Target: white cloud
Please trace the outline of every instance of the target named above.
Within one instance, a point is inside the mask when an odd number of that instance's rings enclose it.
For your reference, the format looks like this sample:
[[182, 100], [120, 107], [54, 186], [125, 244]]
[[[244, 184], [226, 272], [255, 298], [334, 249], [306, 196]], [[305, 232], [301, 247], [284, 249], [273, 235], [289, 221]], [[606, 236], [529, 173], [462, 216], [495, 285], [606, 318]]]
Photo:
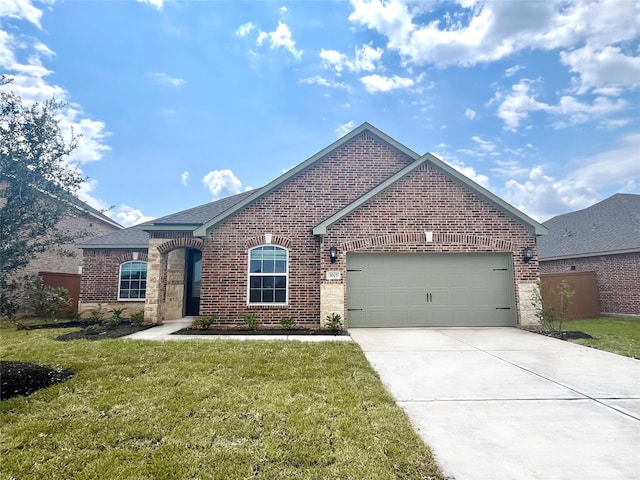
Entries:
[[148, 74], [158, 82], [162, 84], [168, 85], [176, 87], [182, 87], [185, 83], [184, 78], [172, 77], [167, 74], [163, 72], [152, 72]]
[[347, 55], [335, 50], [328, 50], [322, 49], [319, 55], [325, 68], [335, 70], [339, 75], [345, 68], [350, 71], [358, 73], [363, 71], [370, 72], [378, 68], [377, 64], [381, 58], [384, 51], [380, 48], [373, 48], [371, 43], [363, 45], [361, 48], [356, 48], [355, 53], [353, 58], [349, 58]]
[[394, 75], [391, 77], [387, 77], [376, 74], [363, 77], [360, 79], [369, 93], [387, 92], [393, 90], [401, 88], [409, 88], [414, 86], [415, 82], [412, 78], [400, 77], [398, 75]]
[[184, 186], [188, 186], [186, 185], [188, 184], [190, 175], [188, 171], [184, 171], [181, 175], [181, 181]]
[[353, 129], [354, 123], [353, 121], [349, 121], [344, 124], [341, 125], [336, 128], [336, 133], [339, 138], [345, 135], [351, 131]]
[[464, 116], [471, 120], [472, 120], [476, 117], [477, 113], [477, 112], [469, 108], [468, 107], [465, 111]]
[[141, 210], [131, 207], [127, 205], [121, 205], [118, 209], [117, 213], [115, 213], [115, 219], [121, 224], [126, 227], [132, 226], [153, 220], [156, 217], [152, 217], [144, 215]]
[[441, 157], [437, 157], [442, 159], [446, 163], [464, 175], [477, 183], [485, 188], [489, 189], [489, 180], [488, 176], [478, 173], [473, 167], [465, 165], [462, 161], [455, 159], [448, 160]]
[[234, 173], [229, 168], [224, 170], [215, 170], [211, 171], [203, 178], [203, 182], [211, 193], [214, 199], [224, 198], [224, 197], [242, 192], [243, 190], [241, 181], [235, 177]]
[[506, 184], [502, 196], [508, 201], [538, 220], [543, 221], [558, 214], [587, 207], [602, 198], [600, 191], [612, 188], [618, 191], [638, 192], [640, 188], [640, 134], [635, 133], [621, 137], [618, 142], [620, 147], [585, 158], [576, 159], [571, 163], [577, 165], [566, 178], [559, 178], [546, 174], [543, 167], [538, 165], [529, 170], [528, 177], [525, 181], [510, 180]]
[[520, 65], [515, 65], [515, 66], [505, 69], [505, 77], [510, 77], [512, 76], [519, 71], [526, 68]]
[[311, 85], [318, 85], [327, 87], [332, 88], [339, 88], [348, 89], [350, 88], [346, 83], [329, 80], [317, 74], [316, 76], [304, 78], [299, 80], [299, 83]]
[[258, 46], [262, 45], [265, 40], [268, 40], [271, 49], [282, 48], [288, 51], [296, 59], [300, 59], [304, 51], [295, 49], [295, 41], [294, 41], [289, 27], [281, 21], [279, 21], [278, 26], [275, 31], [267, 33], [261, 31], [258, 36], [256, 42]]
[[0, 18], [5, 17], [19, 19], [25, 19], [39, 28], [41, 28], [40, 20], [42, 16], [42, 11], [34, 6], [30, 1], [24, 0], [7, 0], [0, 2]]
[[159, 10], [162, 10], [163, 4], [163, 0], [136, 0], [140, 3], [147, 3], [155, 7]]
[[256, 28], [252, 22], [247, 22], [239, 27], [236, 31], [235, 34], [240, 37], [244, 37], [250, 33], [250, 32]]
[[637, 20], [640, 10], [640, 3], [631, 1], [592, 2], [588, 1], [558, 2], [489, 2], [477, 1], [459, 2], [459, 14], [424, 23], [424, 14], [431, 6], [426, 3], [411, 2], [404, 0], [351, 0], [352, 10], [349, 21], [376, 31], [388, 38], [388, 48], [398, 51], [405, 61], [421, 65], [434, 64], [439, 66], [458, 65], [468, 66], [499, 60], [525, 49], [543, 49], [570, 48], [584, 42], [597, 46], [604, 46], [634, 38], [640, 31], [640, 24]]
[[492, 142], [484, 140], [480, 137], [478, 136], [474, 136], [473, 135], [472, 140], [478, 144], [480, 149], [485, 152], [493, 152], [496, 148], [494, 144]]
[[111, 134], [106, 129], [104, 122], [81, 117], [82, 113], [79, 109], [79, 105], [73, 104], [66, 107], [58, 116], [60, 129], [63, 135], [67, 138], [71, 138], [71, 132], [77, 136], [77, 148], [68, 156], [68, 162], [72, 164], [79, 165], [89, 162], [100, 160], [106, 152], [112, 149], [104, 143], [105, 139]]
[[116, 208], [112, 205], [108, 205], [103, 201], [93, 196], [92, 193], [98, 183], [94, 180], [90, 180], [82, 184], [82, 185], [76, 194], [79, 199], [109, 217], [126, 227], [135, 225], [153, 220], [154, 218], [143, 214], [141, 210], [132, 207], [124, 204]]
[[576, 81], [578, 94], [583, 94], [594, 88], [600, 89], [609, 88], [611, 94], [620, 94], [620, 87], [635, 88], [640, 86], [640, 56], [629, 56], [624, 54], [619, 47], [608, 46], [600, 50], [595, 49], [588, 45], [570, 52], [561, 52], [560, 56], [562, 63], [569, 66], [571, 71], [577, 73], [579, 77]]
[[573, 124], [577, 124], [600, 118], [612, 113], [622, 110], [628, 105], [622, 98], [615, 101], [603, 96], [596, 97], [591, 104], [581, 102], [570, 96], [561, 97], [557, 106], [537, 101], [534, 93], [530, 92], [533, 81], [523, 78], [519, 83], [512, 85], [511, 91], [506, 93], [497, 92], [493, 100], [498, 103], [497, 116], [503, 120], [507, 130], [516, 131], [523, 120], [527, 118], [530, 112], [542, 111], [557, 116], [556, 128], [561, 128]]

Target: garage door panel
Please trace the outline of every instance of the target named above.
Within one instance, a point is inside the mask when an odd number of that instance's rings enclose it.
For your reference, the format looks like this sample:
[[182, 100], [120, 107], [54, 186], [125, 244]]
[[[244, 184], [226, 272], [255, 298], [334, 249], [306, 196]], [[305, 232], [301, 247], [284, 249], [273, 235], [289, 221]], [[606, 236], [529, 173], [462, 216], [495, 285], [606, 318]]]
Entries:
[[[504, 254], [347, 254], [347, 290], [348, 326], [505, 326], [515, 325], [515, 299], [511, 269], [511, 256]], [[351, 313], [351, 308], [363, 308], [356, 314]]]

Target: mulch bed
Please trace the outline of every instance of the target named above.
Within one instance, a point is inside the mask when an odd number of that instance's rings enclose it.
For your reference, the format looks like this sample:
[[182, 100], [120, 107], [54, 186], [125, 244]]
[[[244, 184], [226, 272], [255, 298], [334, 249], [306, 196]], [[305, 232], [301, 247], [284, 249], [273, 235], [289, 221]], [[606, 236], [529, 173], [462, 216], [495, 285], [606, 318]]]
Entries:
[[75, 374], [69, 369], [57, 370], [51, 367], [24, 362], [10, 361], [0, 361], [0, 400], [4, 400], [18, 396], [26, 396], [36, 391], [67, 380]]
[[92, 341], [118, 338], [151, 328], [154, 325], [135, 325], [128, 322], [124, 321], [116, 326], [106, 326], [98, 325], [94, 331], [82, 330], [61, 335], [55, 338], [60, 341], [80, 340], [83, 339]]
[[207, 329], [185, 328], [172, 333], [172, 335], [330, 335], [335, 336], [350, 335], [345, 331], [333, 331], [325, 329], [306, 329], [302, 328], [292, 329], [274, 329], [276, 328], [247, 329], [228, 327], [217, 327]]

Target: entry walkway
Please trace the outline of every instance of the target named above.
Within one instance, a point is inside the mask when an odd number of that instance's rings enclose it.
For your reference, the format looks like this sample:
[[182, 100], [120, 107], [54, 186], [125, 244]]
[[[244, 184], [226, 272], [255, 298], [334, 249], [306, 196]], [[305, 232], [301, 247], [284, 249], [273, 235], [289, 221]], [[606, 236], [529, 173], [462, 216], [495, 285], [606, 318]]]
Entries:
[[331, 341], [352, 341], [351, 337], [347, 335], [340, 336], [330, 335], [237, 335], [171, 335], [175, 332], [191, 325], [196, 318], [191, 317], [186, 317], [178, 320], [166, 321], [162, 324], [127, 336], [122, 338], [137, 340], [156, 340], [160, 341], [175, 340], [271, 340], [295, 340], [308, 342]]
[[354, 328], [349, 331], [398, 403], [408, 414], [416, 430], [432, 449], [444, 473], [456, 480], [513, 479], [640, 480], [640, 361], [589, 348], [512, 328], [390, 329], [374, 329]]

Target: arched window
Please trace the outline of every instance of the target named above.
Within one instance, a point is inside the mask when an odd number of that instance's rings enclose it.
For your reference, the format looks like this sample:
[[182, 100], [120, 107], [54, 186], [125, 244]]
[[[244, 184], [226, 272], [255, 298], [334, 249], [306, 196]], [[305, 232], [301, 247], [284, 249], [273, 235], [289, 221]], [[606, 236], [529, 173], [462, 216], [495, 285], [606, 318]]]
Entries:
[[284, 248], [269, 245], [252, 248], [249, 252], [248, 295], [248, 304], [286, 304], [288, 300], [288, 251]]
[[120, 264], [118, 300], [142, 300], [145, 298], [146, 288], [147, 266], [147, 262], [139, 261], [131, 261]]

